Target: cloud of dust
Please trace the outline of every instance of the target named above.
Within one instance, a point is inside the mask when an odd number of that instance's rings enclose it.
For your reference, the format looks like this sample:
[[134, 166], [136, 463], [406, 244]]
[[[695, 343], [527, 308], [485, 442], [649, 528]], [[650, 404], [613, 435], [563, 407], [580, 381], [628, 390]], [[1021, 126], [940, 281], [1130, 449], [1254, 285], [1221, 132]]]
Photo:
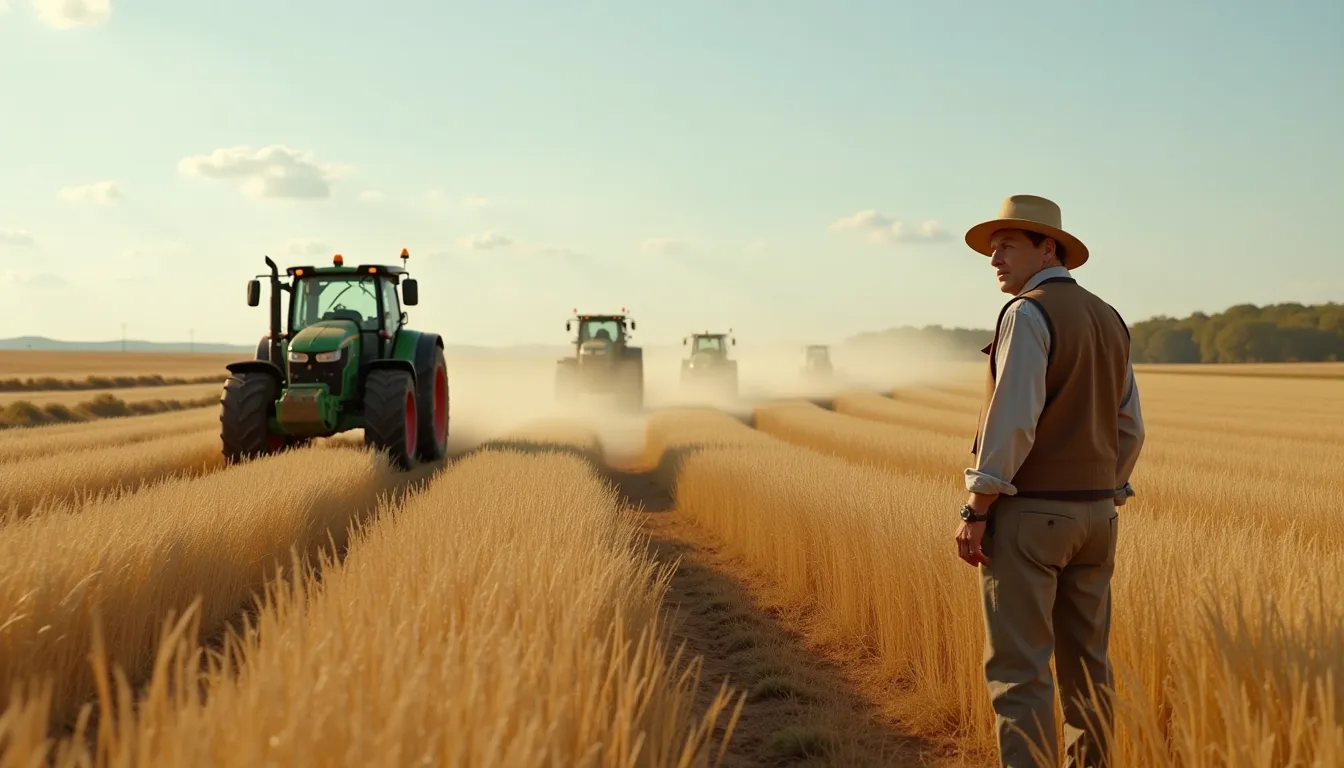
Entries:
[[[751, 345], [740, 341], [729, 355], [739, 363], [739, 391], [735, 399], [706, 389], [683, 389], [680, 379], [681, 361], [689, 354], [684, 347], [645, 347], [645, 413], [666, 408], [710, 406], [745, 417], [761, 402], [783, 399], [826, 399], [851, 388], [885, 392], [898, 387], [972, 381], [983, 369], [982, 355], [953, 347], [939, 339], [894, 342], [886, 339], [875, 342], [841, 344], [830, 347], [834, 374], [824, 379], [804, 376], [805, 344]], [[564, 406], [555, 401], [555, 364], [564, 351], [558, 348], [553, 355], [529, 351], [478, 354], [449, 352], [451, 438], [456, 449], [465, 449], [534, 421], [554, 418], [582, 420], [598, 430], [613, 457], [637, 454], [643, 443], [645, 415], [621, 413], [609, 395], [583, 394], [576, 404]]]

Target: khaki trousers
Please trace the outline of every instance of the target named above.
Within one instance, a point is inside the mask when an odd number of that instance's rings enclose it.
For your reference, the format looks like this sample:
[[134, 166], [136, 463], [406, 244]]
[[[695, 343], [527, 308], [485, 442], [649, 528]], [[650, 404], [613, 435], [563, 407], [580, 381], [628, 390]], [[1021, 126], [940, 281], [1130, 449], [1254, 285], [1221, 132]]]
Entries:
[[[1098, 722], [1114, 722], [1109, 696], [1114, 682], [1107, 652], [1111, 619], [1111, 585], [1116, 547], [1118, 516], [1114, 500], [1070, 502], [1002, 496], [994, 503], [983, 546], [991, 562], [980, 569], [986, 635], [985, 672], [996, 723], [1001, 765], [1016, 768], [1040, 766], [1029, 744], [1034, 744], [1049, 766], [1058, 766], [1058, 738], [1055, 715], [1055, 686], [1048, 663], [1054, 653], [1063, 713], [1066, 766], [1107, 766], [1110, 754]], [[1093, 708], [1090, 679], [1103, 706], [1100, 713]]]

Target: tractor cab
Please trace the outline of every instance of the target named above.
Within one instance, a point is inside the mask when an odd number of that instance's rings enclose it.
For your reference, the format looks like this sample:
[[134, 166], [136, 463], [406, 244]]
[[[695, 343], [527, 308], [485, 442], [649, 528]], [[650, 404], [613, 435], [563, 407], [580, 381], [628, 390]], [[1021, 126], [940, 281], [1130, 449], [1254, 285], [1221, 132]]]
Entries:
[[[689, 340], [690, 352], [692, 357], [703, 354], [721, 358], [727, 356], [728, 346], [736, 344], [736, 340], [725, 333], [705, 333], [691, 334]], [[687, 345], [689, 339], [683, 339], [683, 346]]]
[[[581, 361], [594, 358], [609, 359], [628, 344], [629, 338], [627, 327], [632, 331], [636, 324], [625, 315], [582, 315], [577, 317], [578, 324], [577, 335], [574, 341]], [[573, 331], [573, 320], [566, 323], [566, 330]]]
[[807, 375], [828, 375], [832, 373], [833, 369], [827, 345], [810, 345], [805, 348], [805, 361], [803, 372]]

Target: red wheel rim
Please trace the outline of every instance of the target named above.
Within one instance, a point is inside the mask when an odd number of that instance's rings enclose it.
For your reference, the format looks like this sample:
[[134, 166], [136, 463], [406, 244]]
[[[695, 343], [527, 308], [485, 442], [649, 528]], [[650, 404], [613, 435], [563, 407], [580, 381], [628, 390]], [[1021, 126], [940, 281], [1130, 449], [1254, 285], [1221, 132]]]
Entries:
[[408, 390], [406, 395], [405, 412], [405, 420], [406, 452], [408, 456], [414, 455], [416, 443], [416, 427], [415, 400], [413, 391]]
[[434, 398], [434, 411], [433, 422], [437, 443], [441, 446], [446, 441], [447, 421], [447, 392], [446, 371], [440, 366], [436, 371]]
[[277, 452], [284, 448], [286, 439], [284, 435], [272, 434], [268, 436], [268, 451], [273, 452]]

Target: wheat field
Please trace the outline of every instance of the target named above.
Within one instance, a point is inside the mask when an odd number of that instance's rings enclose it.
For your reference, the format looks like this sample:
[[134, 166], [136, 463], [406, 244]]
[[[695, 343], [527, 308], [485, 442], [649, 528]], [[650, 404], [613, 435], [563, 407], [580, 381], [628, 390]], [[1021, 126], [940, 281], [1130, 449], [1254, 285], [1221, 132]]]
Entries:
[[[232, 467], [220, 457], [217, 407], [0, 431], [0, 690], [0, 766], [279, 765], [627, 766], [792, 765], [991, 765], [992, 717], [982, 675], [983, 631], [975, 572], [957, 558], [953, 539], [983, 373], [973, 368], [886, 390], [842, 385], [820, 399], [745, 402], [733, 409], [656, 406], [635, 420], [588, 413], [563, 415], [488, 403], [469, 382], [455, 401], [451, 458], [399, 474], [352, 433]], [[1344, 379], [1277, 367], [1271, 374], [1144, 371], [1139, 374], [1148, 438], [1133, 483], [1139, 495], [1121, 508], [1112, 652], [1119, 673], [1116, 766], [1326, 766], [1344, 764], [1344, 537], [1332, 523], [1344, 493], [1326, 481], [1344, 464]], [[197, 362], [150, 361], [122, 370], [67, 360], [24, 372], [31, 377], [200, 373]]]

